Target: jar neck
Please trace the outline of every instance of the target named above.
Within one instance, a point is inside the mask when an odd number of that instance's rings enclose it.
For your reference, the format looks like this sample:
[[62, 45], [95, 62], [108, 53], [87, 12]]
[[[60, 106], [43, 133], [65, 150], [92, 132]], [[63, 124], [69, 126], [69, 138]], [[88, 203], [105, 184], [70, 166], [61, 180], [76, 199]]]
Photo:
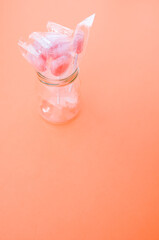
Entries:
[[56, 80], [54, 79], [45, 77], [45, 76], [38, 72], [37, 73], [38, 78], [41, 83], [51, 86], [62, 86], [72, 83], [77, 77], [79, 73], [79, 68], [76, 68], [76, 69], [71, 75], [66, 78], [60, 79], [56, 79]]

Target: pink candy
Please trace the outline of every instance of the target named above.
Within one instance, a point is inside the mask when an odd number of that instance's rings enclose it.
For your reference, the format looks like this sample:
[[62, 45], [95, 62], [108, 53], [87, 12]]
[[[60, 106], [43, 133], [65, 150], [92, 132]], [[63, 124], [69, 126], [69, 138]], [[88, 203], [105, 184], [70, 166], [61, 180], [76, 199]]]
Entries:
[[[58, 76], [64, 73], [68, 68], [72, 60], [71, 53], [70, 55], [71, 47], [71, 41], [65, 37], [61, 37], [63, 36], [57, 38], [57, 35], [52, 35], [51, 37], [50, 33], [45, 40], [43, 36], [43, 39], [49, 44], [45, 46], [47, 47], [43, 47], [40, 43], [39, 39], [32, 42], [32, 44], [28, 45], [28, 49], [25, 45], [25, 48], [29, 50], [27, 51], [26, 52], [26, 58], [38, 72], [43, 72], [47, 70], [47, 66], [51, 65], [50, 66], [51, 73], [56, 76]], [[51, 60], [51, 64], [48, 65], [48, 61], [50, 62]]]
[[72, 59], [70, 54], [69, 54], [62, 56], [52, 61], [51, 66], [50, 64], [50, 69], [53, 75], [58, 76], [64, 73], [68, 68], [71, 63], [71, 61]]

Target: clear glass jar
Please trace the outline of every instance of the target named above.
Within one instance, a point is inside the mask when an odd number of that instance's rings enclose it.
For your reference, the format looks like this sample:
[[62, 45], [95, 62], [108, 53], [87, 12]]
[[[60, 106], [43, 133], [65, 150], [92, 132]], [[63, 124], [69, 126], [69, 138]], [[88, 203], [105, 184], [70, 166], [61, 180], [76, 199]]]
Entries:
[[52, 79], [47, 78], [38, 72], [37, 75], [39, 80], [38, 85], [38, 93], [39, 97], [38, 102], [40, 114], [44, 119], [52, 123], [58, 124], [59, 123], [64, 123], [74, 118], [78, 113], [80, 109], [80, 87], [79, 72], [79, 68], [77, 68], [69, 77], [62, 79]]

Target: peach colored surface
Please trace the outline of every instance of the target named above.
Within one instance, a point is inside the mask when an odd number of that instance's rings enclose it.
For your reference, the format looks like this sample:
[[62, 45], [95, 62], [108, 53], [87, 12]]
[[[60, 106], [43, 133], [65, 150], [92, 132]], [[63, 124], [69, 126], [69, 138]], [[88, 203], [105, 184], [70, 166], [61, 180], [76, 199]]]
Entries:
[[[1, 31], [0, 52], [1, 75], [0, 92], [0, 110], [1, 114], [0, 127], [0, 240], [159, 240], [159, 235], [159, 2], [152, 0], [137, 0], [133, 1], [121, 0], [82, 0], [78, 1], [68, 0], [27, 1], [17, 0], [2, 0], [0, 22]], [[36, 77], [34, 71], [22, 57], [17, 46], [18, 39], [22, 36], [26, 37], [33, 31], [44, 31], [47, 20], [51, 20], [69, 27], [75, 27], [76, 23], [82, 20], [96, 11], [96, 19], [92, 29], [86, 54], [80, 67], [80, 77], [82, 81], [83, 107], [80, 115], [73, 121], [66, 125], [56, 126], [47, 123], [41, 119], [36, 110]]]

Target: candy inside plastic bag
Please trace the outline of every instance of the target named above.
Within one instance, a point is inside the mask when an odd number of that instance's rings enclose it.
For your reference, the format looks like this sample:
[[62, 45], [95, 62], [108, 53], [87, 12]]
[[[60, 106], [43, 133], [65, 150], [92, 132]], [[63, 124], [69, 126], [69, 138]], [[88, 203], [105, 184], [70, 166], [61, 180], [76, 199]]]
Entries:
[[50, 22], [47, 23], [47, 28], [48, 32], [34, 32], [30, 34], [27, 42], [20, 41], [18, 43], [22, 50], [22, 54], [26, 59], [35, 69], [37, 71], [41, 73], [47, 77], [49, 73], [54, 77], [62, 77], [66, 76], [71, 73], [77, 68], [78, 64], [78, 56], [85, 51], [89, 35], [89, 31], [92, 25], [94, 20], [95, 14], [94, 14], [87, 18], [83, 21], [79, 23], [74, 32], [72, 29], [68, 28], [56, 23]]
[[78, 24], [77, 24], [74, 34], [73, 43], [73, 47], [77, 54], [79, 54], [85, 51], [88, 41], [90, 29], [93, 23], [95, 16], [95, 14], [92, 15], [84, 20]]
[[21, 46], [22, 54], [29, 63], [34, 67], [36, 71], [41, 72], [47, 71], [46, 70], [46, 60], [45, 56], [36, 50], [32, 44], [28, 43], [28, 44], [24, 42], [20, 41], [19, 42], [19, 43], [20, 48]]

